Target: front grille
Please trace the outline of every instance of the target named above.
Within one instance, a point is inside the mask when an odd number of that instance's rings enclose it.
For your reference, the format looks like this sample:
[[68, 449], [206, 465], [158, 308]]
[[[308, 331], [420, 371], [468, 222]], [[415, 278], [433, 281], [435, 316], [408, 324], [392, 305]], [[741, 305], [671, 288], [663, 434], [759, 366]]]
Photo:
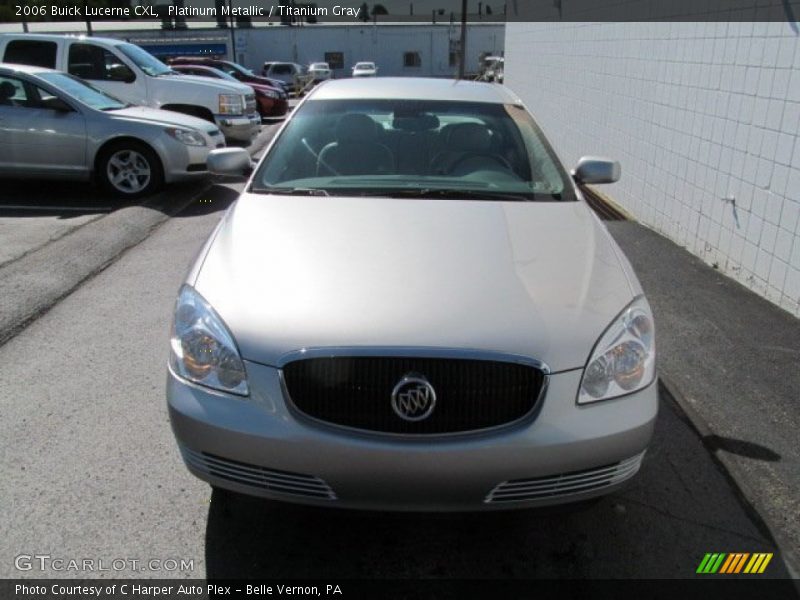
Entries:
[[254, 94], [248, 94], [245, 96], [246, 102], [246, 108], [245, 113], [249, 115], [256, 112], [256, 98]]
[[[504, 425], [520, 420], [535, 409], [545, 379], [544, 372], [534, 367], [517, 363], [482, 360], [402, 357], [325, 357], [299, 360], [286, 365], [283, 370], [285, 384], [290, 400], [299, 411], [313, 418], [332, 424], [376, 432], [400, 434], [441, 434], [474, 431]], [[406, 421], [392, 409], [392, 393], [396, 385], [408, 374], [420, 376], [429, 382], [435, 391], [436, 403], [431, 415], [419, 421]]]
[[196, 452], [185, 447], [181, 447], [181, 452], [186, 463], [198, 470], [218, 478], [233, 482], [238, 484], [270, 491], [275, 493], [323, 499], [336, 500], [336, 495], [326, 482], [314, 476], [270, 469], [224, 458], [203, 452]]
[[644, 457], [643, 453], [617, 463], [596, 468], [556, 475], [526, 479], [513, 480], [504, 482], [495, 487], [488, 495], [485, 502], [490, 503], [513, 502], [526, 501], [570, 495], [594, 491], [625, 481], [637, 473]]

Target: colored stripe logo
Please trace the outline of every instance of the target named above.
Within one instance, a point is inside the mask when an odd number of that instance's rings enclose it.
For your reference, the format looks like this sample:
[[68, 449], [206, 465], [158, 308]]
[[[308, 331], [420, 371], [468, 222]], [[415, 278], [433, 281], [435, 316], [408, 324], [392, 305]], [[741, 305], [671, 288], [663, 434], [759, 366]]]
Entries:
[[774, 553], [706, 553], [695, 573], [702, 574], [762, 574], [766, 570], [767, 566], [772, 559]]

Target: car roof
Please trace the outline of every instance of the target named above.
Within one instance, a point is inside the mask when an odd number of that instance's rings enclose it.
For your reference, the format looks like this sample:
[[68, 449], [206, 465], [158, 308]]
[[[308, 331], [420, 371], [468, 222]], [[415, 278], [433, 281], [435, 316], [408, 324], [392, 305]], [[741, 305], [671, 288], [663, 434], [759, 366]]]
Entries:
[[77, 35], [71, 34], [52, 34], [30, 33], [1, 33], [0, 38], [32, 40], [51, 41], [73, 40], [99, 42], [114, 46], [129, 43], [125, 40], [107, 37], [93, 36], [88, 36], [84, 34]]
[[445, 100], [505, 104], [523, 104], [518, 96], [505, 87], [494, 83], [460, 80], [429, 78], [381, 77], [369, 79], [357, 78], [338, 79], [321, 84], [310, 93], [309, 99], [319, 100], [338, 99], [391, 99], [414, 100]]
[[54, 72], [59, 72], [55, 70], [43, 67], [19, 64], [7, 63], [0, 63], [0, 69], [13, 73], [22, 73], [34, 75], [41, 73]]

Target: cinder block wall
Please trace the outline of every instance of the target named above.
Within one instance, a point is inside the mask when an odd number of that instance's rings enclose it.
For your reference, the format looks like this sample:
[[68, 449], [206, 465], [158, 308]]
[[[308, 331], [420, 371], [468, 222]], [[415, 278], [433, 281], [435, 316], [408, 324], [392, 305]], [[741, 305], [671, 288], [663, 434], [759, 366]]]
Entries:
[[531, 109], [570, 167], [582, 154], [599, 154], [614, 157], [622, 163], [622, 181], [602, 189], [643, 223], [664, 234], [751, 289], [800, 317], [800, 44], [799, 24], [783, 22], [702, 23], [508, 23], [506, 33], [506, 84], [517, 92]]

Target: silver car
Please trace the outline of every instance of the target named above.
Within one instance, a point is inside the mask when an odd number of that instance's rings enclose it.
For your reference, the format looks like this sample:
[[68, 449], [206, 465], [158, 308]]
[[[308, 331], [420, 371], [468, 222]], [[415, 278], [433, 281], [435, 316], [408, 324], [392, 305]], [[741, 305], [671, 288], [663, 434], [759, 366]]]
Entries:
[[352, 77], [376, 77], [377, 75], [378, 69], [374, 62], [357, 62], [352, 69]]
[[331, 78], [332, 74], [331, 70], [327, 62], [314, 62], [309, 65], [308, 70], [308, 74], [312, 77], [315, 82], [319, 82], [327, 80]]
[[226, 146], [221, 131], [212, 123], [179, 113], [129, 105], [71, 75], [43, 68], [4, 64], [0, 64], [0, 176], [89, 180], [93, 178], [110, 191], [122, 197], [134, 198], [155, 192], [165, 183], [207, 175], [206, 158], [211, 150]]
[[[639, 470], [652, 433], [657, 410], [654, 328], [651, 311], [628, 261], [584, 200], [575, 183], [606, 183], [620, 176], [617, 162], [585, 157], [569, 175], [520, 99], [503, 87], [482, 83], [428, 79], [337, 80], [320, 85], [295, 110], [202, 250], [179, 293], [172, 327], [167, 393], [170, 418], [183, 459], [192, 473], [220, 488], [287, 501], [363, 509], [428, 510], [502, 509], [579, 501], [615, 491]], [[252, 168], [241, 148], [211, 152], [209, 168], [217, 173], [241, 173]]]

